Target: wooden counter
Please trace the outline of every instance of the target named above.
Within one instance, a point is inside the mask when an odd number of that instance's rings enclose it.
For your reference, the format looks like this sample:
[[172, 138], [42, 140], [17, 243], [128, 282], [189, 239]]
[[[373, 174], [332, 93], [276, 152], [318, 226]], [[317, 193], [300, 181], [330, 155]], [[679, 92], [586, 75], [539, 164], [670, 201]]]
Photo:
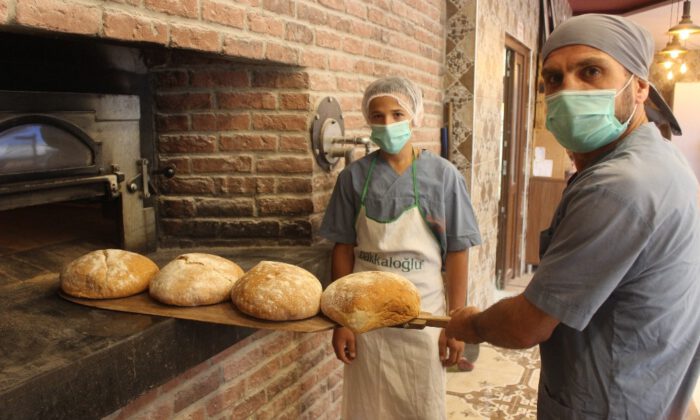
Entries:
[[527, 229], [526, 236], [526, 264], [539, 265], [539, 238], [540, 232], [548, 228], [555, 211], [561, 199], [562, 194], [566, 186], [566, 181], [563, 179], [544, 177], [531, 177], [529, 182], [528, 199]]

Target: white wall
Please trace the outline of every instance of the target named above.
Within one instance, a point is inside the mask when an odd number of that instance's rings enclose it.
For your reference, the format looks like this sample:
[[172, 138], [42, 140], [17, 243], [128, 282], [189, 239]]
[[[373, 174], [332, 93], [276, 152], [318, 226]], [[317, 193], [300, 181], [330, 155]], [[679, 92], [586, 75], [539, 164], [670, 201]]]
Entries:
[[678, 147], [688, 160], [696, 175], [700, 180], [700, 83], [696, 82], [676, 82], [674, 90], [673, 102], [674, 113], [679, 122], [683, 132], [683, 136], [673, 136], [672, 141]]

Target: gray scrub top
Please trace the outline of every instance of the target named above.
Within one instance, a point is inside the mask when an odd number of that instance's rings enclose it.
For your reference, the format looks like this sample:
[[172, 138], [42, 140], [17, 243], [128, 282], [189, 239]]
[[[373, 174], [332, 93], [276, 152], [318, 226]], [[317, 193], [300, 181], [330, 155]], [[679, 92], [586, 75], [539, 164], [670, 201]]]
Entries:
[[565, 191], [550, 228], [543, 237], [550, 242], [524, 295], [529, 301], [561, 322], [548, 340], [540, 345], [542, 363], [538, 399], [538, 417], [544, 419], [653, 419], [682, 418], [694, 388], [700, 367], [700, 194], [695, 176], [677, 149], [662, 138], [657, 128], [649, 122], [635, 130], [612, 151], [578, 174]]
[[[446, 252], [459, 251], [481, 243], [481, 238], [463, 176], [458, 171], [450, 162], [424, 149], [417, 157], [415, 162], [421, 210], [431, 230], [440, 244], [444, 260]], [[375, 151], [345, 168], [339, 175], [321, 226], [320, 234], [329, 240], [338, 243], [352, 244], [356, 243], [355, 220], [360, 208], [360, 198], [372, 158], [379, 153]], [[400, 216], [403, 211], [414, 204], [414, 190], [410, 167], [399, 176], [385, 160], [378, 156], [365, 200], [366, 216], [377, 221], [390, 221]]]

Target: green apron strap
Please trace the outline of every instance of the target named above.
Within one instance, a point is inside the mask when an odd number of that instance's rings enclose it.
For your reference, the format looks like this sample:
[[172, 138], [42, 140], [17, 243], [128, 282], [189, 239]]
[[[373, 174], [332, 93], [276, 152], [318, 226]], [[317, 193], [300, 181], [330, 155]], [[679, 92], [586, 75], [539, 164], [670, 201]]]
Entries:
[[[419, 209], [420, 211], [419, 201], [419, 197], [418, 184], [416, 178], [416, 159], [415, 152], [413, 149], [413, 158], [411, 166], [412, 174], [413, 185], [414, 195], [414, 203]], [[421, 213], [422, 215], [422, 210]]]
[[365, 202], [365, 198], [367, 194], [370, 178], [371, 180], [372, 173], [377, 159], [377, 155], [375, 155], [372, 160], [367, 175], [367, 177], [364, 184], [362, 193], [361, 194], [361, 206], [364, 206]]

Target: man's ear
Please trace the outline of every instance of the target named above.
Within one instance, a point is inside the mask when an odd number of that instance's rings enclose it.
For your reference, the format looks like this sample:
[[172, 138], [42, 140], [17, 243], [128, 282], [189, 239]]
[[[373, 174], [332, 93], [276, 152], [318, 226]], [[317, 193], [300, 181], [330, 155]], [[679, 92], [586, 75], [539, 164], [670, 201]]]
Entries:
[[649, 82], [636, 76], [634, 77], [635, 87], [635, 103], [639, 104], [643, 104], [647, 100], [649, 93]]

